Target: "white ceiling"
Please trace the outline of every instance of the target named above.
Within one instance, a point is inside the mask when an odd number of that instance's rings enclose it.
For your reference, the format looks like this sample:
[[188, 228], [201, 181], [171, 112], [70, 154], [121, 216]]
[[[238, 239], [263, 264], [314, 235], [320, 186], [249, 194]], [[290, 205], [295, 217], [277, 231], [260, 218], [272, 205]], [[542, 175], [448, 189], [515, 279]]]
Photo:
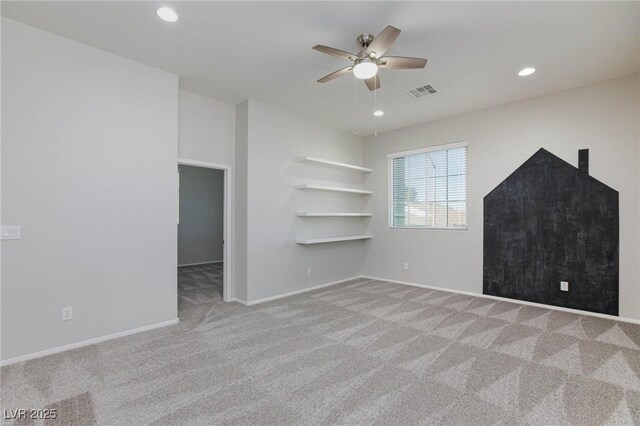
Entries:
[[[640, 2], [240, 2], [60, 2], [2, 1], [2, 15], [179, 75], [182, 88], [233, 103], [249, 98], [361, 135], [374, 133], [374, 119], [380, 132], [640, 72]], [[397, 26], [403, 32], [387, 54], [429, 58], [426, 70], [381, 70], [382, 88], [376, 92], [378, 108], [385, 110], [385, 117], [373, 119], [374, 95], [350, 75], [324, 84], [314, 82], [320, 77], [346, 65], [342, 60], [311, 50], [312, 45], [323, 44], [349, 51], [358, 51], [355, 39], [361, 33], [377, 33], [387, 25]], [[415, 100], [403, 91], [424, 84], [433, 84], [440, 90], [440, 94]], [[179, 21], [172, 24], [159, 20], [154, 11], [161, 5], [170, 5], [179, 15]], [[533, 76], [522, 78], [516, 72], [526, 66], [533, 66], [538, 70]]]

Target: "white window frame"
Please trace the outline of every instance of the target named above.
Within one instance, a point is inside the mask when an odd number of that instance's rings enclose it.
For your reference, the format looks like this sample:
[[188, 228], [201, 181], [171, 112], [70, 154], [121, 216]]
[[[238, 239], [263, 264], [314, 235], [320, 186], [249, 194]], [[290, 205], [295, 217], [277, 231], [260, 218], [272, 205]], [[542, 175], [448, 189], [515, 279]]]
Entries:
[[[467, 147], [467, 168], [465, 176], [465, 187], [466, 191], [465, 204], [465, 209], [467, 216], [467, 226], [463, 227], [444, 227], [440, 226], [436, 227], [432, 226], [416, 227], [397, 227], [393, 226], [393, 220], [389, 216], [391, 209], [388, 207], [393, 204], [393, 187], [388, 187], [388, 203], [387, 207], [388, 213], [387, 224], [389, 229], [396, 230], [433, 230], [440, 231], [444, 230], [453, 231], [468, 231], [469, 227], [469, 182], [469, 167], [468, 160], [469, 154], [467, 141], [462, 141], [434, 146], [386, 154], [386, 158], [390, 160], [395, 158], [408, 156], [410, 155], [457, 148], [463, 147]], [[389, 166], [392, 162], [388, 161], [388, 182], [393, 182], [393, 167]]]

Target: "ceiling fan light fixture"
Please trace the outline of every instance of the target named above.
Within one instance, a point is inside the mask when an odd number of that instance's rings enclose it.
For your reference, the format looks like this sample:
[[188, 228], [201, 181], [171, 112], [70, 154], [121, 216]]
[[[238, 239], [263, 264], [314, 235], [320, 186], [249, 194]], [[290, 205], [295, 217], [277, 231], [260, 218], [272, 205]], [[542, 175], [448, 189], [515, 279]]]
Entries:
[[356, 64], [353, 68], [353, 73], [356, 78], [365, 80], [373, 77], [377, 74], [378, 70], [378, 65], [370, 59], [366, 59]]

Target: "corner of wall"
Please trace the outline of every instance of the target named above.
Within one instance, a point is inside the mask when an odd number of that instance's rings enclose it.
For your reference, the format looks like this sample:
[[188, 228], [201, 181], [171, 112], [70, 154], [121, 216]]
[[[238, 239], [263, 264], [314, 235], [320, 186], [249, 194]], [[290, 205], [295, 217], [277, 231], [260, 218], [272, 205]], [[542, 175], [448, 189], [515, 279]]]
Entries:
[[235, 221], [234, 225], [235, 229], [235, 239], [234, 243], [235, 251], [235, 275], [235, 292], [234, 297], [243, 300], [248, 300], [247, 278], [247, 250], [248, 222], [247, 218], [248, 180], [248, 125], [249, 103], [248, 100], [236, 106], [235, 141], [234, 155], [235, 171], [235, 188], [234, 192], [235, 196]]

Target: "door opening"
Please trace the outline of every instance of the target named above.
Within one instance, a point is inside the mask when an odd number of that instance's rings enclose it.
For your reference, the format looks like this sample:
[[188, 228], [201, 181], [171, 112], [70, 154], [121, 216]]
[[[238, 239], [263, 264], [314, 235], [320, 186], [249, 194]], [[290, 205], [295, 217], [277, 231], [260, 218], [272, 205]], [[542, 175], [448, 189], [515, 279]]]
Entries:
[[231, 259], [229, 247], [230, 238], [229, 231], [230, 207], [230, 166], [185, 159], [178, 159], [178, 166], [178, 245], [177, 249], [178, 281], [178, 311], [181, 318], [203, 309], [209, 309], [213, 303], [233, 300], [229, 276]]

